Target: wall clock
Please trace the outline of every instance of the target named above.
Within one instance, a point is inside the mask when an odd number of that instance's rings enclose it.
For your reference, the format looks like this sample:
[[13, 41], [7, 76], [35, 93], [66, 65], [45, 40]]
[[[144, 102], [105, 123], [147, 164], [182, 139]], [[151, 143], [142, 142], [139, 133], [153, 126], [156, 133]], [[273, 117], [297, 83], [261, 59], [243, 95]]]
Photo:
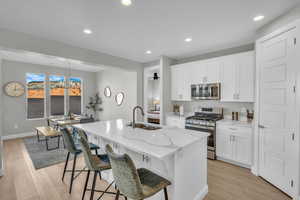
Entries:
[[11, 82], [7, 82], [9, 83], [5, 84], [4, 89], [5, 94], [8, 96], [14, 97], [18, 97], [22, 96], [25, 92], [25, 88], [23, 84], [19, 82], [13, 81]]

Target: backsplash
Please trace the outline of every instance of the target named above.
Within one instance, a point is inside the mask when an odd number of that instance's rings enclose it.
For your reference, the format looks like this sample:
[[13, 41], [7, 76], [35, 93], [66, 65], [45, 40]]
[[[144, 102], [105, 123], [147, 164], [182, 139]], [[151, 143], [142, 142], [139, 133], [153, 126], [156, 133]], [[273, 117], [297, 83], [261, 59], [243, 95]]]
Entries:
[[254, 103], [250, 103], [230, 102], [223, 102], [210, 100], [208, 101], [202, 100], [200, 101], [195, 101], [185, 102], [177, 101], [173, 101], [172, 104], [183, 105], [185, 113], [194, 112], [198, 110], [199, 108], [204, 107], [222, 107], [224, 110], [224, 115], [228, 117], [231, 117], [231, 112], [241, 112], [242, 108], [245, 108], [250, 110], [254, 110]]

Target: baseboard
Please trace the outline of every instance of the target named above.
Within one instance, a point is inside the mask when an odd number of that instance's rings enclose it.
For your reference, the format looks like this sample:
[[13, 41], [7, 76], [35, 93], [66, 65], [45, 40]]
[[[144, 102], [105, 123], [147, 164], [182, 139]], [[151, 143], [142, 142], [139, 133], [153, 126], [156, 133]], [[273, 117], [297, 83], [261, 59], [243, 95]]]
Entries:
[[[251, 173], [256, 176], [258, 176], [258, 172], [256, 167], [252, 166], [251, 169]], [[300, 199], [299, 198], [299, 200], [300, 200]]]
[[22, 133], [10, 135], [6, 135], [2, 136], [2, 139], [5, 140], [9, 140], [14, 139], [23, 138], [36, 135], [34, 132], [24, 132], [26, 133]]
[[227, 159], [219, 157], [217, 157], [217, 161], [218, 160], [229, 163], [235, 165], [246, 168], [251, 169], [251, 166], [237, 162]]
[[208, 193], [208, 185], [206, 185], [196, 196], [193, 200], [203, 200]]

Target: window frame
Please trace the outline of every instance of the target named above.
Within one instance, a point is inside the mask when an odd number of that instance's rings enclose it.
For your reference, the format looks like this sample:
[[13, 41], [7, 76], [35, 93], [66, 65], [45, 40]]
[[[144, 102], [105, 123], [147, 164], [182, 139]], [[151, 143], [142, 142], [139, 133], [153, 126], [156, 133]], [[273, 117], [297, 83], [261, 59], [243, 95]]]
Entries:
[[[25, 101], [26, 109], [26, 120], [32, 121], [39, 120], [45, 120], [47, 115], [47, 108], [46, 110], [47, 102], [46, 104], [47, 100], [47, 93], [46, 95], [47, 91], [46, 88], [47, 78], [47, 74], [43, 73], [26, 72], [25, 74], [26, 90], [26, 97], [25, 99], [26, 103]], [[44, 91], [44, 104], [43, 108], [44, 112], [43, 112], [44, 114], [42, 118], [27, 118], [29, 117], [28, 112], [28, 90], [29, 92], [28, 87], [27, 78], [27, 74], [35, 74], [44, 75], [44, 81], [43, 85]]]
[[[68, 80], [68, 84], [67, 82], [68, 86], [70, 83], [70, 78], [76, 78], [81, 80], [81, 101], [80, 103], [81, 107], [80, 111], [82, 116], [84, 110], [83, 109], [84, 102], [82, 101], [84, 101], [83, 98], [83, 78], [76, 76], [69, 76], [67, 80]], [[68, 102], [68, 109], [69, 107], [68, 111], [65, 112], [69, 112], [70, 110], [70, 101], [69, 88], [66, 92], [68, 97], [67, 102], [68, 100], [67, 104]]]
[[61, 74], [50, 74], [46, 76], [48, 77], [47, 81], [49, 86], [49, 90], [48, 94], [45, 95], [49, 97], [49, 117], [59, 117], [63, 116], [67, 114], [67, 98], [66, 89], [64, 89], [64, 110], [63, 115], [52, 115], [51, 108], [51, 85], [50, 76], [55, 76], [64, 77], [64, 83], [66, 87], [66, 85], [67, 77], [65, 75]]

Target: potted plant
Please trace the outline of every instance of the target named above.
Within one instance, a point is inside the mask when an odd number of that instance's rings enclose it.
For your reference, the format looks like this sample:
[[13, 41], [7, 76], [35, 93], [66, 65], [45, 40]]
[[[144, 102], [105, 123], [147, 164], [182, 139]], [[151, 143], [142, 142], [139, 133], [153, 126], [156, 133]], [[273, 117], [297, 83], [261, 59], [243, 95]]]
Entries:
[[92, 111], [93, 114], [90, 115], [90, 117], [96, 119], [97, 117], [97, 112], [101, 111], [104, 109], [99, 106], [102, 104], [102, 99], [100, 98], [98, 93], [96, 93], [96, 95], [92, 97], [91, 96], [88, 104], [86, 107], [88, 110]]

